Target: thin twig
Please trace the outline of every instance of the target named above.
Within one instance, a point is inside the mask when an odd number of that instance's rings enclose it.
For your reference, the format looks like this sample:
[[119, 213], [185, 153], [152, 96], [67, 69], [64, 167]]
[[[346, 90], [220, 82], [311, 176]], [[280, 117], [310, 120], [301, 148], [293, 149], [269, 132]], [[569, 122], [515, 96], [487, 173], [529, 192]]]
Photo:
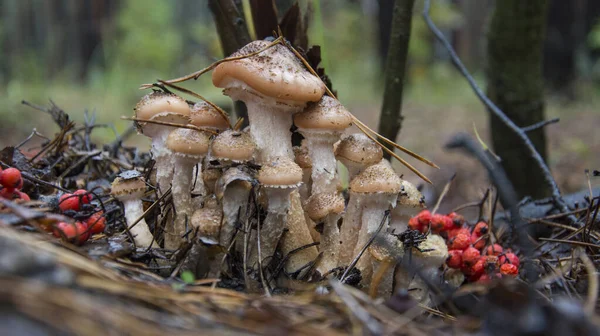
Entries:
[[536, 123], [532, 125], [521, 128], [522, 131], [525, 132], [530, 132], [544, 127], [551, 124], [558, 123], [560, 120], [560, 118], [554, 118], [552, 119], [546, 120]]

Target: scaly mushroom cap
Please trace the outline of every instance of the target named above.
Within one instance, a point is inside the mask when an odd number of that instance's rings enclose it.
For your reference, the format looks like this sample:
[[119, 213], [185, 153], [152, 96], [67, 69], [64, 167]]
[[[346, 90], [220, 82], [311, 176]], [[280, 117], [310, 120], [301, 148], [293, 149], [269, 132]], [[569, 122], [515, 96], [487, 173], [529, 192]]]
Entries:
[[334, 98], [324, 95], [319, 102], [308, 106], [305, 110], [294, 115], [294, 124], [300, 129], [306, 129], [330, 131], [342, 131], [351, 126], [352, 124], [352, 116], [341, 103]]
[[[256, 55], [238, 60], [223, 62], [215, 68], [212, 75], [213, 84], [220, 88], [234, 88], [244, 89], [248, 87], [265, 96], [270, 97], [282, 102], [304, 103], [319, 100], [325, 92], [325, 87], [321, 80], [309, 72], [295, 55], [285, 46], [278, 44]], [[268, 46], [271, 42], [260, 40], [251, 42], [230, 56], [233, 57], [247, 55], [260, 50]]]
[[378, 163], [383, 157], [383, 152], [380, 146], [370, 139], [365, 135], [361, 133], [357, 133], [348, 136], [341, 140], [341, 142], [337, 145], [335, 153], [337, 159], [345, 163], [344, 161], [348, 161], [352, 163], [361, 164], [366, 166]]
[[349, 187], [351, 192], [358, 193], [377, 193], [396, 194], [400, 192], [402, 184], [400, 178], [394, 171], [389, 163], [385, 160], [382, 160], [378, 163], [370, 166], [366, 168], [351, 181]]
[[224, 130], [230, 128], [229, 121], [225, 119], [223, 115], [212, 106], [203, 101], [197, 103], [191, 108], [190, 115], [191, 122], [190, 123], [198, 127], [202, 127], [219, 130]]
[[312, 168], [312, 161], [309, 154], [308, 149], [306, 146], [304, 141], [303, 141], [301, 146], [299, 146], [293, 147], [293, 149], [295, 157], [295, 161], [300, 167], [304, 169], [308, 169]]
[[398, 199], [398, 205], [407, 207], [420, 208], [425, 208], [425, 201], [423, 196], [415, 186], [411, 183], [405, 180], [402, 180], [402, 184]]
[[[139, 119], [159, 121], [180, 124], [186, 124], [189, 122], [190, 108], [186, 101], [182, 98], [176, 95], [162, 92], [154, 92], [143, 96], [134, 109], [135, 117]], [[139, 132], [150, 137], [154, 136], [156, 131], [154, 126], [161, 127], [166, 127], [162, 125], [141, 122], [135, 122]]]
[[176, 154], [184, 156], [195, 157], [200, 158], [205, 156], [208, 152], [210, 140], [210, 135], [206, 132], [182, 128], [178, 128], [170, 132], [167, 139], [167, 147]]
[[333, 193], [329, 193], [325, 192], [311, 195], [306, 202], [304, 208], [309, 217], [314, 221], [319, 221], [331, 214], [340, 214], [344, 211], [345, 207], [345, 203], [343, 198], [339, 194]]
[[205, 205], [205, 207], [197, 210], [193, 213], [190, 223], [194, 228], [198, 228], [198, 234], [200, 238], [204, 240], [209, 242], [214, 243], [218, 242], [221, 225], [223, 218], [223, 212], [218, 207], [214, 207]]
[[213, 194], [215, 191], [215, 185], [218, 180], [222, 175], [221, 169], [206, 169], [202, 172], [202, 176], [206, 189], [209, 194]]
[[434, 234], [428, 234], [427, 239], [419, 244], [419, 249], [427, 252], [413, 251], [413, 256], [419, 260], [417, 261], [428, 267], [440, 267], [447, 260], [448, 256], [448, 249], [446, 244], [444, 240], [441, 236]]
[[302, 181], [302, 177], [303, 173], [301, 168], [296, 163], [285, 157], [278, 157], [262, 166], [258, 173], [258, 181], [263, 185], [269, 187], [277, 187], [282, 188], [297, 187]]
[[111, 186], [111, 195], [117, 199], [123, 201], [142, 198], [144, 194], [146, 189], [146, 185], [143, 177], [140, 176], [131, 178], [116, 177]]
[[211, 145], [211, 154], [217, 159], [224, 159], [236, 162], [246, 162], [252, 160], [256, 147], [254, 141], [249, 133], [232, 130], [227, 130], [215, 137]]
[[397, 258], [403, 255], [404, 251], [402, 242], [400, 241], [394, 236], [388, 233], [382, 233], [379, 239], [369, 246], [369, 251], [372, 257], [376, 260], [380, 262], [385, 261], [392, 261]]

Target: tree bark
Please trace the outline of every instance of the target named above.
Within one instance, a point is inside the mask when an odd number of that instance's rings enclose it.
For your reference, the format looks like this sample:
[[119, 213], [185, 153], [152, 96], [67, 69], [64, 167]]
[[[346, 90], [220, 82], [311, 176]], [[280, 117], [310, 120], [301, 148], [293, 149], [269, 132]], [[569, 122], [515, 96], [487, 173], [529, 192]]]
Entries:
[[[542, 72], [542, 51], [545, 34], [545, 26], [548, 0], [503, 0], [497, 1], [488, 34], [488, 67], [487, 71], [488, 87], [488, 97], [512, 120], [521, 128], [544, 120], [544, 86]], [[520, 197], [529, 196], [537, 199], [549, 196], [551, 192], [537, 166], [520, 139], [512, 132], [495, 116], [491, 115], [490, 122], [492, 139], [494, 150], [503, 160], [502, 165]], [[527, 133], [542, 158], [547, 159], [546, 139], [544, 128]]]
[[[403, 117], [401, 112], [403, 88], [411, 28], [411, 23], [414, 0], [396, 0], [394, 5], [392, 27], [385, 71], [385, 84], [382, 108], [378, 132], [394, 142], [401, 128]], [[386, 159], [390, 157], [389, 153], [385, 153]], [[394, 148], [386, 144], [392, 150]]]

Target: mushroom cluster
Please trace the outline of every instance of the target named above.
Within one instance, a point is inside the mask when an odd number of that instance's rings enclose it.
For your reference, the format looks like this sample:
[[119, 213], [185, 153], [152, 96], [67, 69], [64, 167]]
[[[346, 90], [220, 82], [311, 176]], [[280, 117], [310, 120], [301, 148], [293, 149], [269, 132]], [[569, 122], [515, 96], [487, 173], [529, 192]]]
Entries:
[[[148, 237], [149, 231], [143, 220], [137, 223], [134, 239], [144, 246], [157, 242], [169, 250], [177, 250], [185, 242], [220, 245], [223, 262], [212, 262], [208, 273], [216, 276], [231, 274], [233, 262], [243, 260], [244, 278], [263, 279], [259, 286], [282, 277], [318, 280], [333, 276], [352, 265], [361, 275], [361, 285], [368, 286], [382, 259], [402, 256], [403, 250], [401, 242], [385, 254], [373, 247], [371, 252], [363, 253], [377, 234], [391, 235], [386, 215], [392, 210], [408, 219], [424, 206], [422, 197], [414, 186], [397, 175], [383, 155], [381, 146], [363, 134], [343, 135], [353, 123], [353, 116], [337, 99], [326, 94], [326, 86], [283, 44], [270, 45], [268, 41], [253, 41], [233, 54], [231, 59], [216, 65], [212, 75], [213, 84], [235, 101], [243, 101], [248, 109], [249, 126], [243, 130], [231, 127], [229, 121], [210, 104], [189, 102], [171, 93], [155, 92], [143, 98], [136, 108], [138, 130], [151, 138], [160, 195], [165, 195], [170, 185], [175, 214], [162, 228], [155, 228], [154, 232], [165, 232], [161, 237]], [[436, 247], [434, 252], [422, 255], [423, 264], [436, 265], [440, 255], [447, 254], [446, 246]], [[139, 205], [131, 195], [126, 197], [120, 196], [129, 211], [141, 216]], [[345, 165], [349, 172], [349, 182], [341, 184], [338, 168]], [[303, 136], [302, 146], [292, 146], [292, 128]], [[349, 185], [348, 193], [342, 193], [340, 185]], [[122, 195], [122, 191], [115, 185], [115, 195]]]

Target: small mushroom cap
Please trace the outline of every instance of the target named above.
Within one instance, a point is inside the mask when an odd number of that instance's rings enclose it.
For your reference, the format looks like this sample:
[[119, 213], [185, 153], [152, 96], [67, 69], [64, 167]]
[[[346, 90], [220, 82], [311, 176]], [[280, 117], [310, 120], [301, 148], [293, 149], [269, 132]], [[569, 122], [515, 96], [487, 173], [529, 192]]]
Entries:
[[352, 116], [340, 102], [334, 98], [324, 95], [319, 102], [308, 106], [305, 110], [294, 115], [294, 124], [300, 129], [326, 130], [331, 131], [342, 131], [351, 126], [352, 124]]
[[230, 128], [229, 121], [230, 120], [226, 120], [223, 115], [212, 106], [206, 102], [202, 101], [197, 103], [191, 108], [190, 115], [191, 122], [190, 123], [198, 127], [203, 127], [215, 129], [220, 130], [224, 130]]
[[[212, 75], [213, 84], [217, 87], [221, 88], [238, 87], [244, 89], [246, 85], [262, 95], [284, 101], [303, 102], [318, 101], [323, 95], [325, 91], [325, 86], [321, 80], [309, 72], [295, 55], [285, 46], [278, 44], [256, 55], [242, 59], [222, 63], [215, 68]], [[233, 54], [231, 57], [247, 55], [260, 50], [268, 46], [271, 42], [260, 40], [251, 42]]]
[[401, 188], [401, 180], [386, 160], [382, 160], [378, 163], [370, 166], [366, 168], [351, 181], [349, 187], [351, 192], [358, 193], [377, 193], [396, 194], [400, 192]]
[[256, 147], [254, 141], [249, 133], [232, 130], [227, 130], [215, 137], [211, 145], [211, 152], [214, 157], [218, 159], [225, 159], [237, 162], [246, 162], [252, 160]]
[[419, 244], [419, 249], [427, 252], [413, 251], [413, 255], [417, 258], [419, 263], [429, 267], [439, 267], [447, 260], [448, 256], [448, 249], [444, 239], [440, 236], [435, 234], [428, 234], [427, 239]]
[[335, 153], [337, 158], [344, 163], [349, 162], [366, 166], [378, 163], [383, 157], [383, 152], [380, 146], [370, 139], [365, 135], [361, 133], [357, 133], [348, 136], [341, 140], [341, 141], [337, 146]]
[[311, 195], [306, 202], [304, 208], [309, 217], [314, 221], [318, 221], [322, 219], [331, 214], [341, 214], [345, 208], [345, 204], [344, 200], [340, 195], [336, 193], [331, 193], [325, 192]]
[[184, 156], [197, 157], [204, 157], [208, 152], [210, 140], [210, 135], [206, 132], [182, 128], [178, 128], [169, 133], [167, 140], [167, 147], [173, 152]]
[[297, 187], [302, 181], [303, 171], [297, 164], [286, 157], [278, 157], [267, 163], [262, 166], [258, 173], [258, 180], [263, 186], [278, 187]]
[[218, 180], [222, 175], [221, 169], [205, 169], [202, 173], [203, 180], [208, 193], [211, 194], [215, 192], [215, 185]]
[[[144, 96], [140, 101], [139, 101], [134, 109], [136, 118], [141, 119], [168, 122], [173, 123], [184, 124], [189, 121], [190, 107], [184, 99], [176, 95], [162, 92], [154, 92]], [[148, 136], [153, 136], [152, 131], [152, 126], [162, 126], [162, 125], [140, 122], [136, 122], [138, 129], [142, 133]], [[144, 130], [147, 128], [151, 128], [148, 130]]]
[[143, 177], [138, 176], [130, 178], [119, 177], [115, 178], [111, 186], [111, 195], [120, 201], [124, 201], [129, 200], [138, 199], [142, 198], [144, 194], [146, 189], [146, 185]]
[[418, 189], [411, 183], [405, 180], [402, 180], [402, 184], [398, 199], [397, 204], [402, 206], [418, 208], [425, 208], [425, 202], [424, 197]]
[[217, 207], [212, 207], [206, 206], [203, 208], [199, 209], [194, 212], [191, 218], [191, 225], [196, 228], [198, 228], [198, 234], [200, 238], [206, 242], [214, 243], [218, 243], [221, 225], [223, 218], [223, 212]]
[[394, 236], [388, 233], [383, 233], [374, 243], [369, 246], [369, 251], [372, 257], [376, 260], [380, 262], [385, 261], [392, 261], [400, 256], [404, 253], [403, 248], [403, 243]]
[[306, 169], [312, 168], [312, 161], [309, 154], [308, 149], [306, 146], [304, 141], [303, 141], [301, 146], [297, 146], [293, 147], [293, 149], [295, 157], [295, 161], [301, 168]]

